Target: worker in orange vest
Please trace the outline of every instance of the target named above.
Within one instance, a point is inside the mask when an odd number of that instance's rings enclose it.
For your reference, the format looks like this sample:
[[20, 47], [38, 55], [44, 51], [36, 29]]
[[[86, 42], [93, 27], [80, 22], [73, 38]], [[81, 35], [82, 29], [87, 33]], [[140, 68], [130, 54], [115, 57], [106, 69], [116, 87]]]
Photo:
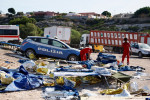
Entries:
[[85, 61], [90, 59], [90, 56], [92, 52], [92, 49], [88, 47], [85, 48], [80, 51], [80, 53], [81, 61]]
[[[123, 49], [122, 62], [123, 64], [124, 62], [124, 60], [127, 55], [127, 65], [129, 65], [129, 56], [131, 49], [130, 45], [127, 41], [127, 38], [124, 38], [124, 42], [125, 41], [122, 45]], [[130, 52], [129, 50], [130, 48]]]

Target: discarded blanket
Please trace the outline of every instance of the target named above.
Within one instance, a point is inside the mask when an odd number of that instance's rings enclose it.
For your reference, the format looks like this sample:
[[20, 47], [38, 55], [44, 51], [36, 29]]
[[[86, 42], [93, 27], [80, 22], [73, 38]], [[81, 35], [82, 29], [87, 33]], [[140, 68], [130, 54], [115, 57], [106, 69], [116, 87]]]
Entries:
[[63, 68], [56, 68], [56, 71], [60, 71], [71, 72], [93, 72], [93, 70], [91, 69], [75, 69]]
[[141, 71], [145, 70], [145, 68], [137, 66], [138, 67], [132, 66], [128, 66], [118, 67], [118, 68], [117, 70], [114, 66], [110, 66], [109, 69], [113, 70], [122, 71], [138, 71], [143, 72]]
[[[42, 85], [43, 83], [42, 79], [43, 80], [41, 76], [38, 76], [31, 74], [28, 73], [23, 66], [20, 66], [19, 71], [20, 72], [11, 72], [12, 77], [16, 79], [17, 80], [15, 80], [7, 86], [4, 90], [0, 91], [0, 92], [15, 91], [28, 90], [36, 88]], [[9, 71], [6, 73], [10, 73]]]
[[100, 53], [99, 52], [97, 59], [97, 61], [102, 62], [104, 64], [112, 63], [117, 61], [116, 58], [116, 56], [108, 54]]
[[43, 98], [47, 100], [78, 100], [79, 98], [79, 94], [77, 90], [73, 88], [66, 86], [57, 86], [59, 85], [52, 87], [47, 87], [43, 88]]

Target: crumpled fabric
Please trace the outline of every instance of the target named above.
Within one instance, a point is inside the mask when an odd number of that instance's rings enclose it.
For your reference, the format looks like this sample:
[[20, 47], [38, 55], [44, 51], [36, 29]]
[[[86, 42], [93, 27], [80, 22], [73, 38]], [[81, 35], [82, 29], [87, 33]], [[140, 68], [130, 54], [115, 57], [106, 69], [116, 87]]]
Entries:
[[117, 61], [116, 58], [116, 56], [108, 54], [105, 54], [100, 52], [98, 55], [97, 59], [96, 60], [103, 63], [104, 64], [112, 63]]
[[62, 100], [78, 100], [79, 98], [78, 99], [79, 95], [79, 94], [77, 90], [68, 86], [61, 86], [55, 85], [57, 86], [45, 87], [43, 89], [43, 95], [44, 99], [49, 100], [59, 100], [57, 99]]
[[27, 61], [22, 64], [24, 68], [28, 71], [34, 72], [35, 71], [37, 66], [36, 65], [34, 61], [32, 60], [28, 61]]
[[46, 68], [37, 68], [36, 71], [38, 73], [45, 75], [48, 73], [48, 69]]
[[124, 90], [120, 88], [118, 89], [107, 89], [99, 92], [102, 94], [112, 95], [115, 94], [119, 94]]
[[15, 91], [28, 90], [36, 88], [42, 85], [43, 84], [43, 80], [41, 76], [33, 75], [34, 74], [29, 74], [27, 70], [25, 70], [25, 68], [21, 65], [19, 69], [19, 72], [14, 72], [12, 76], [16, 79], [17, 80], [15, 80], [7, 86], [4, 90], [0, 91], [1, 92]]
[[89, 60], [85, 61], [80, 61], [77, 63], [84, 65], [86, 65], [87, 69], [91, 69], [91, 65], [92, 67], [95, 63], [96, 64], [93, 60]]
[[0, 78], [1, 84], [9, 84], [15, 80], [14, 78], [5, 72], [4, 71], [0, 71]]

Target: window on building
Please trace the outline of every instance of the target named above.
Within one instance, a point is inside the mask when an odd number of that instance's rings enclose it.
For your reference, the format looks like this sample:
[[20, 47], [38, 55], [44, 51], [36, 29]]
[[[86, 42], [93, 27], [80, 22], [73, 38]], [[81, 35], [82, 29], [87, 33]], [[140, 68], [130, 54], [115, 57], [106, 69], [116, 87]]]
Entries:
[[130, 35], [130, 39], [133, 39], [133, 37], [131, 33]]
[[115, 41], [115, 45], [118, 45], [118, 41], [116, 39]]
[[134, 39], [137, 40], [137, 34], [134, 34]]
[[113, 38], [113, 33], [111, 33], [111, 38]]
[[94, 43], [94, 39], [92, 37], [91, 39], [91, 43]]
[[118, 34], [118, 38], [121, 38], [121, 36], [119, 32]]
[[107, 39], [105, 39], [105, 44], [107, 44]]
[[114, 37], [117, 38], [117, 34], [115, 33], [114, 32]]
[[129, 38], [127, 33], [126, 36], [127, 40]]
[[106, 33], [104, 33], [104, 37], [106, 37]]
[[104, 42], [102, 38], [101, 41], [102, 45]]
[[98, 43], [100, 43], [100, 39], [98, 39]]
[[110, 44], [110, 38], [108, 41], [108, 44]]
[[121, 40], [119, 40], [119, 45], [122, 45]]
[[101, 37], [103, 37], [103, 33], [101, 33]]
[[97, 35], [98, 33], [98, 37], [100, 37], [100, 33], [98, 31]]
[[110, 37], [110, 33], [107, 33], [107, 36]]
[[93, 36], [93, 32], [91, 32], [91, 36]]
[[114, 45], [114, 40], [112, 40], [112, 44]]
[[125, 37], [123, 33], [122, 36], [123, 40]]
[[93, 32], [95, 33], [95, 38], [97, 36], [96, 33], [97, 32]]
[[97, 43], [97, 39], [95, 39], [95, 43]]

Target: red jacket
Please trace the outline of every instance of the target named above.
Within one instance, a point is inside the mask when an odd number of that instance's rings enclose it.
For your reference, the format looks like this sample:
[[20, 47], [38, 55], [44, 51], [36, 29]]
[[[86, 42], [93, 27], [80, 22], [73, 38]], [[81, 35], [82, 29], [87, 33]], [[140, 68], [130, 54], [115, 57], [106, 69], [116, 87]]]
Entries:
[[81, 50], [80, 53], [81, 61], [86, 61], [87, 59], [87, 54], [91, 53], [92, 51], [92, 49], [90, 48], [85, 48]]
[[130, 45], [127, 41], [127, 43], [124, 42], [122, 45], [123, 49], [124, 49], [123, 53], [129, 53]]

